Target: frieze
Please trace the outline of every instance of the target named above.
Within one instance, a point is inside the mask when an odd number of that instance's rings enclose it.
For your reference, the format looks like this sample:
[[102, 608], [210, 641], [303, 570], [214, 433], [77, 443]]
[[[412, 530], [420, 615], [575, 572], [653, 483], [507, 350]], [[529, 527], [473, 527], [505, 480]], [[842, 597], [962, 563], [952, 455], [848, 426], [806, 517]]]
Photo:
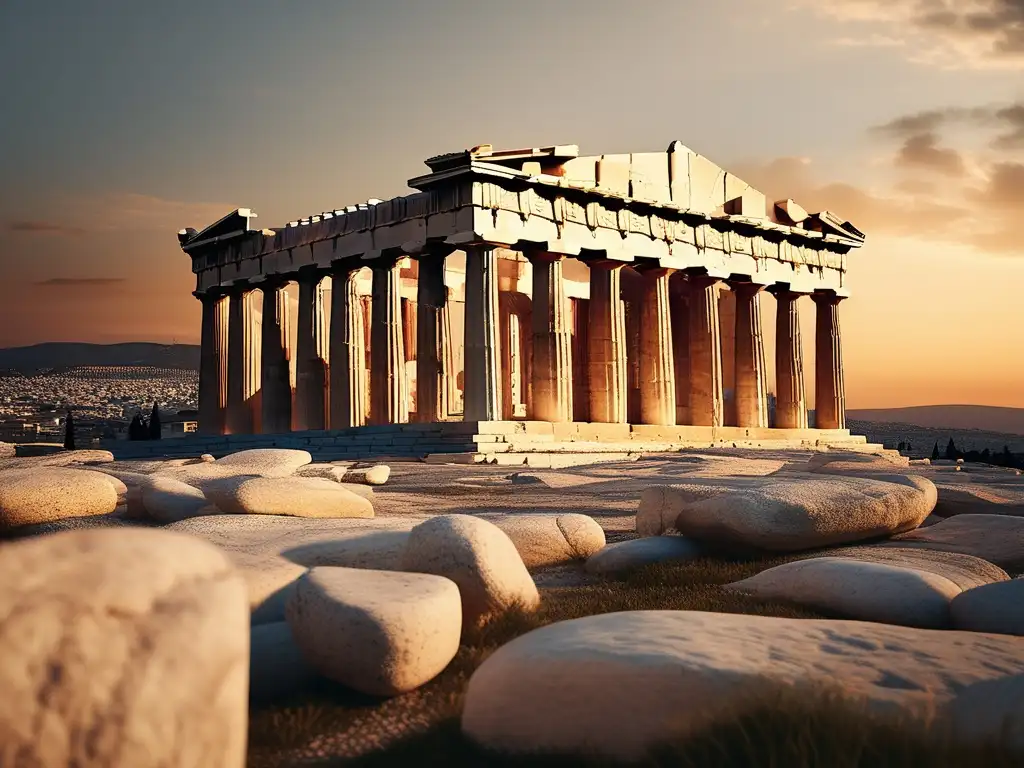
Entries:
[[530, 198], [530, 207], [531, 213], [550, 220], [554, 218], [552, 202], [538, 194], [536, 191], [531, 191]]
[[617, 212], [609, 209], [596, 202], [596, 220], [599, 227], [610, 229], [619, 229]]
[[703, 225], [698, 228], [703, 232], [703, 247], [706, 249], [726, 251], [725, 234], [721, 232], [709, 225]]
[[768, 240], [763, 237], [753, 238], [753, 255], [762, 259], [779, 259], [779, 243]]
[[752, 239], [745, 235], [731, 230], [728, 234], [728, 252], [749, 255], [753, 255]]
[[651, 237], [651, 216], [640, 214], [634, 211], [629, 211], [629, 231], [635, 233], [645, 235]]
[[587, 219], [585, 207], [567, 198], [561, 198], [563, 215], [565, 221], [581, 224], [587, 224]]
[[649, 218], [651, 238], [671, 242], [673, 229], [670, 222], [667, 222], [659, 216], [653, 215]]

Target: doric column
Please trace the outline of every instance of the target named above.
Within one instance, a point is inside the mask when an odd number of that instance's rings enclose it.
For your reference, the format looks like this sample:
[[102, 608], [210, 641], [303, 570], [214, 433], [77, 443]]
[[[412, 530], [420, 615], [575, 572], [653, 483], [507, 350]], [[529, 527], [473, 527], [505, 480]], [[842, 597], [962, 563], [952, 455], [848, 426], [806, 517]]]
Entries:
[[267, 280], [261, 286], [263, 297], [262, 324], [262, 432], [273, 434], [288, 432], [291, 428], [292, 408], [292, 395], [290, 365], [292, 355], [288, 296], [282, 280]]
[[845, 394], [841, 337], [838, 306], [842, 298], [832, 293], [816, 293], [811, 296], [816, 306], [815, 366], [815, 427], [821, 429], [846, 429], [845, 406]]
[[669, 304], [669, 279], [671, 269], [653, 268], [641, 271], [644, 282], [643, 298], [641, 305], [640, 339], [640, 415], [642, 424], [671, 425], [676, 424], [675, 377], [672, 343], [672, 325]]
[[688, 303], [689, 285], [683, 274], [679, 273], [670, 277], [669, 294], [670, 313], [672, 324], [672, 339], [675, 380], [676, 424], [690, 425], [690, 393], [689, 308]]
[[531, 419], [552, 422], [571, 422], [573, 413], [572, 394], [571, 337], [570, 313], [564, 287], [561, 255], [533, 251], [527, 255], [532, 265], [532, 362]]
[[785, 429], [806, 429], [808, 425], [805, 391], [802, 346], [798, 302], [800, 295], [790, 291], [788, 285], [780, 284], [770, 289], [777, 301], [776, 330], [776, 396], [775, 427]]
[[590, 263], [589, 342], [590, 421], [605, 423], [625, 423], [627, 419], [627, 363], [625, 311], [621, 296], [621, 276], [622, 262], [601, 261]]
[[403, 329], [401, 305], [399, 256], [384, 255], [371, 264], [372, 272], [371, 353], [371, 423], [379, 425], [406, 423], [409, 417], [408, 394], [405, 372]]
[[366, 377], [365, 336], [362, 304], [357, 291], [357, 277], [362, 264], [350, 262], [340, 262], [332, 267], [332, 298], [330, 340], [330, 429], [343, 429], [364, 425], [366, 411]]
[[501, 419], [501, 393], [499, 379], [500, 348], [499, 343], [498, 266], [498, 250], [490, 245], [468, 246], [466, 253], [465, 320], [464, 421], [491, 421]]
[[200, 373], [199, 382], [199, 431], [205, 434], [222, 434], [224, 430], [224, 411], [221, 397], [222, 387], [220, 330], [222, 310], [220, 294], [211, 292], [197, 292], [193, 294], [201, 301], [202, 311]]
[[235, 288], [229, 293], [228, 370], [227, 433], [232, 434], [253, 434], [255, 425], [254, 400], [260, 390], [260, 367], [258, 342], [251, 291]]
[[447, 291], [444, 280], [447, 250], [425, 250], [418, 259], [416, 364], [417, 378], [417, 420], [426, 423], [443, 420], [448, 414], [448, 404], [444, 350], [445, 326], [443, 313], [447, 300]]
[[752, 283], [733, 283], [732, 288], [736, 300], [734, 356], [736, 426], [748, 428], [763, 428], [768, 426], [767, 393], [765, 375], [765, 363], [760, 304], [760, 293], [763, 287]]
[[690, 379], [690, 412], [692, 425], [718, 427], [723, 426], [723, 410], [724, 404], [721, 356], [721, 342], [716, 285], [718, 278], [701, 275], [689, 276], [690, 289], [689, 297]]
[[328, 370], [323, 354], [325, 338], [323, 297], [320, 284], [323, 276], [319, 270], [300, 270], [298, 279], [299, 289], [297, 348], [297, 365], [295, 402], [296, 416], [296, 430], [320, 430], [326, 427], [326, 403], [328, 388]]

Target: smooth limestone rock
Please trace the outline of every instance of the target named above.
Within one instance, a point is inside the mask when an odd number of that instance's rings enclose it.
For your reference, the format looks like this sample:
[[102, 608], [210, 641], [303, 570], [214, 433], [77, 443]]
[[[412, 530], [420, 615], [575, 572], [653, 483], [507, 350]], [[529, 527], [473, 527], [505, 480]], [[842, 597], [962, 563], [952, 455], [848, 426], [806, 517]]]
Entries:
[[[936, 503], [936, 490], [932, 481], [920, 477], [891, 475], [884, 479], [822, 476], [764, 480], [756, 485], [720, 493], [703, 500], [685, 504], [675, 521], [676, 530], [699, 541], [722, 545], [771, 551], [796, 551], [890, 535], [915, 528], [930, 514]], [[663, 509], [670, 506], [675, 490], [670, 486], [660, 489], [660, 496], [646, 492], [641, 499], [641, 507], [651, 506], [650, 516], [664, 519]]]
[[814, 553], [811, 557], [826, 556], [853, 559], [924, 571], [938, 575], [954, 583], [961, 591], [996, 582], [1006, 581], [1010, 577], [1004, 570], [987, 561], [965, 554], [919, 549], [869, 545], [825, 550], [819, 555]]
[[296, 470], [311, 463], [312, 457], [308, 451], [291, 449], [269, 448], [246, 450], [227, 455], [214, 462], [223, 467], [230, 467], [237, 468], [241, 473], [258, 475], [262, 477], [286, 477], [294, 474]]
[[127, 487], [123, 501], [119, 493], [118, 500], [118, 506], [125, 505], [125, 517], [134, 520], [147, 520], [151, 519], [144, 506], [142, 489], [152, 481], [152, 475], [139, 472], [116, 469], [99, 466], [93, 471], [102, 473], [115, 479]]
[[310, 686], [318, 677], [317, 673], [305, 659], [294, 641], [291, 629], [285, 620], [251, 627], [250, 639], [249, 702], [263, 704], [285, 698]]
[[462, 600], [464, 622], [468, 625], [477, 623], [516, 606], [526, 610], [534, 610], [539, 604], [539, 593], [513, 542], [500, 528], [485, 520], [467, 515], [440, 515], [419, 524], [410, 532], [402, 560], [402, 570], [444, 576], [458, 585]]
[[413, 690], [432, 679], [446, 667], [458, 650], [462, 626], [459, 589], [452, 581], [438, 576], [341, 568], [322, 567], [313, 569], [299, 581], [287, 607], [287, 619], [295, 641], [305, 659], [324, 676], [363, 693], [379, 696], [392, 696]]
[[44, 768], [71, 766], [154, 768], [241, 768], [245, 762], [247, 731], [249, 631], [245, 587], [225, 556], [214, 547], [186, 536], [153, 529], [123, 529], [114, 531], [76, 531], [7, 544], [0, 548], [0, 648], [0, 735], [0, 762]]
[[635, 531], [642, 537], [659, 536], [667, 532], [675, 530], [676, 521], [683, 512], [694, 504], [730, 490], [728, 486], [699, 483], [683, 483], [681, 484], [651, 486], [643, 491], [635, 520]]
[[952, 625], [957, 629], [979, 632], [1024, 636], [1024, 577], [996, 583], [967, 590], [954, 598], [951, 605]]
[[388, 481], [391, 471], [389, 466], [385, 465], [378, 465], [364, 469], [351, 469], [347, 471], [344, 477], [345, 481], [351, 483], [358, 483], [377, 486], [383, 485]]
[[966, 514], [953, 517], [931, 526], [906, 533], [880, 545], [907, 548], [919, 548], [972, 555], [988, 561], [1012, 573], [1024, 572], [1024, 518], [1004, 515]]
[[955, 583], [939, 575], [922, 570], [847, 558], [822, 557], [786, 563], [769, 569], [749, 578], [727, 585], [725, 589], [753, 595], [763, 600], [794, 603], [844, 618], [924, 628], [943, 629], [950, 626], [950, 601], [962, 591]]
[[297, 470], [295, 474], [298, 477], [311, 477], [327, 479], [337, 482], [343, 482], [346, 474], [346, 468], [332, 464], [316, 463], [312, 463]]
[[61, 450], [43, 455], [12, 458], [0, 460], [0, 470], [7, 469], [26, 469], [50, 467], [69, 467], [79, 465], [95, 465], [111, 462], [115, 459], [109, 451], [87, 449], [68, 451]]
[[142, 505], [150, 519], [164, 524], [209, 514], [217, 514], [217, 508], [210, 505], [202, 491], [178, 480], [169, 477], [153, 476], [146, 485], [141, 486]]
[[527, 568], [533, 568], [570, 563], [576, 560], [584, 560], [602, 548], [606, 542], [603, 528], [591, 517], [578, 514], [552, 515], [515, 514], [488, 518], [510, 538]]
[[374, 516], [373, 505], [369, 500], [348, 491], [337, 483], [320, 478], [285, 477], [281, 478], [253, 477], [244, 477], [208, 484], [205, 489], [206, 497], [222, 512], [230, 514], [249, 514], [282, 515], [313, 518], [370, 518]]
[[[809, 691], [837, 685], [846, 696], [860, 698], [881, 712], [927, 715], [933, 705], [955, 715], [957, 698], [968, 695], [977, 685], [1024, 673], [1024, 639], [962, 632], [923, 630], [853, 621], [807, 620], [688, 611], [635, 611], [600, 615], [553, 624], [526, 634], [501, 647], [478, 668], [469, 681], [462, 721], [463, 732], [484, 746], [513, 753], [590, 751], [615, 759], [636, 760], [664, 741], [735, 717], [742, 707], [760, 704], [766, 688], [781, 686]], [[975, 736], [994, 736], [1004, 723], [1021, 720], [1020, 697], [991, 697], [977, 701]]]
[[0, 531], [22, 525], [46, 523], [66, 518], [95, 516], [112, 513], [118, 504], [118, 494], [106, 475], [88, 470], [59, 467], [7, 470], [0, 471]]
[[588, 559], [585, 566], [587, 572], [600, 575], [612, 575], [624, 573], [648, 565], [669, 562], [678, 562], [696, 559], [702, 556], [700, 546], [693, 540], [682, 536], [667, 535], [641, 538], [607, 545]]

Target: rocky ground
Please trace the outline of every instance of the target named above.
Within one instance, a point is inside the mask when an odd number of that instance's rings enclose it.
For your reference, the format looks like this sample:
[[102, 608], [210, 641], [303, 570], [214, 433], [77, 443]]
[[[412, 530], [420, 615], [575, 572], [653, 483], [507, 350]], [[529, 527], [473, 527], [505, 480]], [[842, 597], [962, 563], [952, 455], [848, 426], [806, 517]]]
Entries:
[[725, 450], [651, 456], [635, 462], [549, 470], [391, 462], [380, 465], [313, 464], [306, 452], [274, 449], [187, 460], [115, 462], [105, 451], [80, 451], [18, 459], [0, 443], [0, 648], [0, 765], [162, 766], [361, 765], [535, 765], [540, 754], [561, 755], [559, 765], [620, 761], [691, 765], [1015, 765], [1024, 760], [1024, 579], [1024, 481], [1018, 471], [970, 465], [912, 462], [893, 455]]

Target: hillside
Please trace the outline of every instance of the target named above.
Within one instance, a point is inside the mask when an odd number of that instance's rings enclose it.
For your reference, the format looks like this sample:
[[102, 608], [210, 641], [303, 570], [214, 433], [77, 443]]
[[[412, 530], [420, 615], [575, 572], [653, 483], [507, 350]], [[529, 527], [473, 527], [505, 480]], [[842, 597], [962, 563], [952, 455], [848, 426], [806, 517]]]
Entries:
[[15, 370], [26, 374], [43, 369], [62, 369], [84, 366], [147, 366], [198, 370], [200, 357], [200, 346], [184, 344], [164, 345], [152, 343], [126, 343], [106, 345], [68, 342], [55, 342], [22, 347], [0, 349], [0, 370]]
[[965, 430], [979, 430], [1009, 434], [1024, 435], [1024, 408], [966, 405], [937, 405], [884, 409], [854, 409], [846, 411], [848, 419], [859, 421], [915, 425], [930, 428]]

